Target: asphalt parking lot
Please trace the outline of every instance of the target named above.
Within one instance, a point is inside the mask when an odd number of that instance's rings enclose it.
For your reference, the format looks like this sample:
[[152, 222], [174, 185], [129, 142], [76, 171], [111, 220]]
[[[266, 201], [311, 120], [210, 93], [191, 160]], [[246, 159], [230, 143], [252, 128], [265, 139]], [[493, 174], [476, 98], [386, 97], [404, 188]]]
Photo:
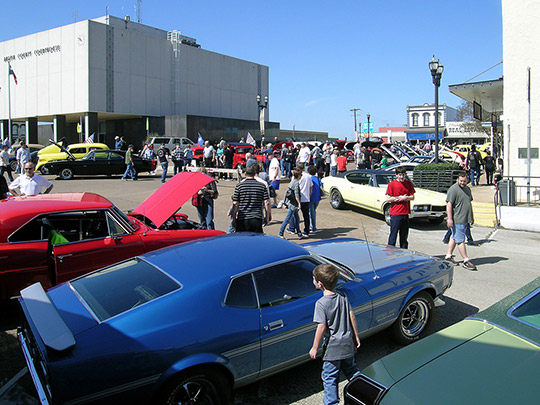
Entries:
[[[468, 247], [469, 254], [479, 269], [474, 273], [460, 266], [455, 269], [454, 284], [438, 303], [432, 332], [439, 330], [489, 306], [538, 276], [537, 270], [540, 259], [540, 234], [474, 226], [471, 232], [479, 245]], [[322, 402], [321, 361], [316, 360], [269, 378], [259, 383], [244, 387], [235, 392], [235, 404], [318, 404]], [[354, 208], [333, 210], [326, 196], [320, 203], [317, 213], [317, 226], [321, 231], [311, 237], [316, 240], [337, 237], [357, 237], [376, 243], [385, 243], [388, 236], [388, 228], [381, 216]], [[0, 404], [24, 404], [37, 403], [28, 373], [6, 392], [2, 392], [2, 387], [24, 368], [24, 361], [15, 339], [15, 330], [17, 323], [16, 305], [12, 304], [1, 307], [0, 337]], [[96, 192], [110, 199], [122, 210], [127, 211], [134, 208], [161, 185], [159, 177], [142, 175], [138, 181], [121, 182], [119, 177], [76, 178], [69, 181], [56, 180], [53, 176], [48, 176], [54, 183], [53, 192]], [[441, 241], [446, 229], [444, 224], [437, 226], [420, 221], [413, 222], [409, 237], [410, 249], [443, 258], [447, 247]], [[357, 362], [361, 369], [374, 361], [400, 348], [383, 333], [364, 340], [357, 354]], [[229, 221], [226, 214], [231, 203], [230, 197], [236, 182], [223, 180], [218, 183], [220, 195], [216, 202], [216, 228], [227, 231]], [[265, 233], [276, 236], [287, 211], [273, 209], [273, 220], [265, 229]], [[198, 221], [196, 210], [188, 201], [181, 211]], [[278, 192], [283, 196], [285, 187]], [[298, 243], [296, 236], [290, 239]]]

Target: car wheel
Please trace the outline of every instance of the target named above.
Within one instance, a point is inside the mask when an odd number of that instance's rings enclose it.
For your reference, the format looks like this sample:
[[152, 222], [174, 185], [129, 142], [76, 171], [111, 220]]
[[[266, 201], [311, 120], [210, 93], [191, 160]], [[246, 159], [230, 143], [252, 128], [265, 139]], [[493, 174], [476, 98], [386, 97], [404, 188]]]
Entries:
[[60, 178], [64, 180], [69, 180], [73, 178], [74, 174], [72, 169], [70, 168], [62, 168], [59, 173]]
[[391, 327], [391, 331], [395, 340], [401, 344], [409, 344], [423, 337], [427, 332], [432, 322], [434, 309], [434, 304], [433, 299], [429, 293], [425, 292], [420, 292], [411, 298], [406, 304], [400, 313], [398, 318]]
[[443, 217], [438, 217], [440, 218], [429, 218], [428, 220], [431, 224], [438, 225], [442, 223], [444, 219]]
[[209, 368], [199, 368], [179, 374], [165, 389], [161, 403], [168, 404], [195, 404], [214, 405], [229, 404], [231, 396], [231, 389], [226, 377], [222, 374]]
[[331, 190], [330, 195], [330, 203], [333, 209], [341, 209], [343, 208], [345, 204], [343, 200], [342, 196], [338, 190], [334, 188], [334, 189]]
[[42, 175], [48, 175], [49, 173], [48, 167], [47, 169], [44, 165], [40, 167], [39, 170]]
[[384, 213], [385, 221], [388, 226], [392, 225], [391, 224], [390, 208], [391, 208], [390, 204], [387, 204], [384, 208]]
[[11, 170], [14, 174], [15, 173], [17, 172], [17, 168], [18, 168], [17, 162], [16, 160], [12, 160], [10, 164]]

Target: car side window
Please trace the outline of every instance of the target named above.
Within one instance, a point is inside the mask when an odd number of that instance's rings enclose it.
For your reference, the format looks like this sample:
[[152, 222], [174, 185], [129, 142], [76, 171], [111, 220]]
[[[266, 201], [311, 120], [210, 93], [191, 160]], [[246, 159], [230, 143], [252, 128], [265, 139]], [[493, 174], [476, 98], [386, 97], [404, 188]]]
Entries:
[[106, 219], [105, 211], [101, 210], [95, 211], [82, 211], [72, 212], [50, 215], [47, 219], [53, 230], [64, 238], [68, 242], [75, 242], [85, 240], [104, 238], [109, 235]]
[[251, 273], [233, 279], [230, 284], [225, 301], [225, 304], [232, 307], [245, 308], [257, 308], [257, 301]]
[[42, 241], [47, 240], [50, 228], [42, 222], [43, 216], [35, 218], [21, 227], [8, 237], [8, 242], [12, 243], [25, 242], [31, 242]]
[[347, 175], [347, 179], [351, 182], [355, 184], [364, 185], [368, 185], [371, 177], [369, 174], [361, 173], [351, 173]]
[[75, 148], [69, 149], [69, 152], [73, 154], [78, 153], [76, 154], [83, 153], [87, 153], [87, 152], [86, 148], [82, 147], [79, 147]]
[[107, 223], [109, 231], [109, 235], [123, 235], [128, 233], [118, 222], [118, 221], [113, 218], [111, 214], [107, 214], [106, 219], [107, 217]]
[[107, 152], [95, 152], [94, 155], [94, 159], [97, 160], [107, 160], [109, 155], [109, 153]]
[[260, 308], [281, 305], [307, 296], [317, 292], [312, 281], [313, 278], [312, 271], [319, 264], [309, 259], [302, 259], [284, 263], [260, 270], [254, 273], [256, 286], [258, 292]]

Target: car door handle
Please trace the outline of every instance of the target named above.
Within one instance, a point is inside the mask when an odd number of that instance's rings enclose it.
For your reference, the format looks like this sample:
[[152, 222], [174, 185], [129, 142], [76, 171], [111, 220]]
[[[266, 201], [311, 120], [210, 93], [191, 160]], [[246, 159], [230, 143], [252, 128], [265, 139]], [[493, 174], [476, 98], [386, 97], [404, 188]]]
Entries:
[[267, 330], [269, 329], [271, 331], [284, 327], [283, 320], [277, 320], [279, 321], [270, 322], [267, 327], [264, 328]]
[[60, 263], [62, 263], [64, 258], [66, 258], [72, 256], [72, 254], [66, 254], [58, 256], [58, 259]]

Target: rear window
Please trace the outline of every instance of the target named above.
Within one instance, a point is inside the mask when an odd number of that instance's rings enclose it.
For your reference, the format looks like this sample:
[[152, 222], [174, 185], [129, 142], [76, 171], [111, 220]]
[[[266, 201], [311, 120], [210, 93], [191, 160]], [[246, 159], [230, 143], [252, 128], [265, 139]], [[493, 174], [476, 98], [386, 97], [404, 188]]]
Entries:
[[94, 314], [99, 321], [103, 321], [156, 299], [180, 288], [180, 285], [156, 268], [139, 259], [135, 258], [128, 261], [111, 266], [89, 274], [70, 283]]
[[534, 292], [531, 296], [527, 298], [522, 302], [517, 304], [517, 309], [516, 307], [509, 315], [520, 321], [528, 324], [540, 330], [540, 289]]

